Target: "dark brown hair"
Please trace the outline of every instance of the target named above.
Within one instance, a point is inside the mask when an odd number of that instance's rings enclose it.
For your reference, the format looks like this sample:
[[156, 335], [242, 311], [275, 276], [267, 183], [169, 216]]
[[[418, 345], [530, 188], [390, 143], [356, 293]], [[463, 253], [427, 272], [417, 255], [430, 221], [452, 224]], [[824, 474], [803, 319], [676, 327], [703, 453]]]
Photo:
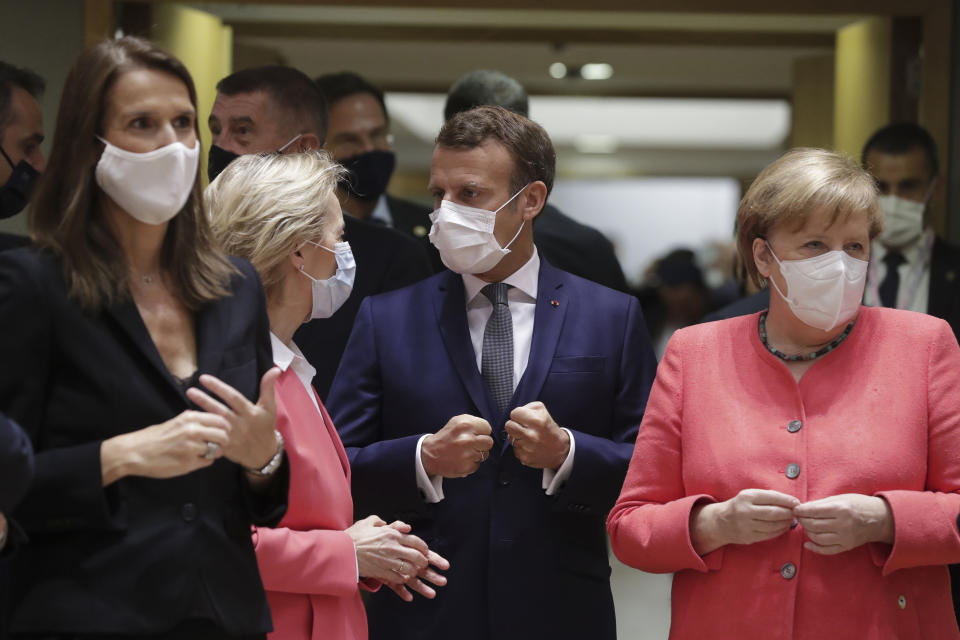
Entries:
[[436, 140], [436, 145], [456, 149], [474, 149], [490, 138], [503, 145], [511, 155], [514, 161], [511, 183], [511, 189], [514, 193], [533, 181], [541, 181], [547, 186], [547, 196], [552, 189], [555, 172], [555, 151], [548, 135], [542, 127], [526, 117], [499, 106], [482, 106], [454, 115], [444, 124]]
[[[50, 250], [62, 258], [69, 294], [87, 310], [96, 311], [129, 295], [125, 256], [102, 211], [102, 193], [95, 181], [95, 169], [103, 147], [95, 136], [102, 135], [109, 91], [118, 78], [127, 71], [146, 68], [171, 74], [184, 82], [195, 110], [196, 92], [188, 71], [181, 62], [149, 41], [132, 36], [102, 42], [82, 52], [70, 71], [65, 82], [49, 159], [32, 202], [29, 225], [32, 238], [39, 247]], [[169, 222], [160, 257], [162, 271], [168, 273], [183, 304], [193, 310], [228, 293], [227, 287], [233, 267], [214, 243], [202, 206], [201, 181], [197, 179], [183, 209]]]

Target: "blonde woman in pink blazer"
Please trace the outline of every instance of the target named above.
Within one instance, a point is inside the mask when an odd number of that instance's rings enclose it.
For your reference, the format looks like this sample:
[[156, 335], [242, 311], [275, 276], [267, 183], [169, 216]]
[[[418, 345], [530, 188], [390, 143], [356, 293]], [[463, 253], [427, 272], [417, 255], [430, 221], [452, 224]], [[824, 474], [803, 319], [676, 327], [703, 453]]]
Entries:
[[449, 568], [446, 560], [433, 552], [401, 522], [388, 524], [374, 515], [354, 523], [348, 458], [332, 422], [310, 382], [315, 372], [291, 339], [302, 322], [331, 316], [350, 294], [355, 266], [349, 244], [343, 241], [343, 217], [334, 191], [342, 170], [324, 151], [289, 155], [243, 156], [233, 161], [208, 188], [205, 195], [215, 231], [227, 253], [248, 258], [258, 270], [265, 289], [275, 364], [283, 371], [276, 383], [277, 428], [283, 437], [291, 469], [289, 505], [285, 516], [276, 528], [255, 528], [253, 535], [257, 559], [273, 617], [275, 639], [361, 640], [367, 638], [367, 625], [359, 588], [375, 589], [384, 582], [405, 600], [413, 600], [413, 591], [432, 599], [436, 591], [426, 583], [442, 586], [446, 579], [434, 570]]
[[671, 638], [804, 639], [960, 639], [952, 606], [947, 564], [960, 561], [960, 349], [946, 322], [919, 313], [860, 306], [871, 240], [883, 227], [872, 178], [848, 159], [820, 149], [792, 150], [763, 171], [745, 195], [738, 212], [739, 251], [752, 278], [771, 285], [770, 309], [759, 313], [677, 331], [660, 363], [622, 493], [607, 522], [615, 554], [628, 565], [651, 572], [673, 572]]

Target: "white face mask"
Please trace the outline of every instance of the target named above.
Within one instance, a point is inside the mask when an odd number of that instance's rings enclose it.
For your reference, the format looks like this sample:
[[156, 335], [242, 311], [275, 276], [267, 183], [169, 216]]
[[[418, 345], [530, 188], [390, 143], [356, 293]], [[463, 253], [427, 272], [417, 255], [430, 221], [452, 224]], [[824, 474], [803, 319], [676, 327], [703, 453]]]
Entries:
[[312, 281], [312, 309], [310, 319], [329, 318], [340, 308], [350, 295], [354, 281], [356, 266], [352, 251], [348, 242], [337, 242], [333, 251], [322, 244], [309, 241], [307, 242], [335, 254], [337, 265], [336, 273], [328, 279], [317, 279], [307, 273], [301, 264], [300, 272]]
[[510, 247], [523, 229], [524, 221], [515, 235], [506, 246], [501, 247], [494, 234], [496, 214], [516, 198], [527, 187], [525, 186], [495, 211], [491, 211], [467, 206], [447, 200], [442, 201], [439, 209], [429, 215], [432, 225], [429, 236], [430, 241], [438, 250], [444, 264], [452, 271], [462, 274], [477, 274], [484, 273], [495, 267], [510, 251]]
[[929, 195], [921, 202], [917, 202], [892, 195], [878, 196], [878, 202], [885, 215], [885, 228], [878, 238], [886, 247], [897, 248], [905, 247], [918, 239], [923, 231], [923, 219]]
[[200, 145], [197, 140], [191, 150], [180, 142], [175, 142], [150, 152], [138, 153], [121, 149], [99, 137], [105, 147], [95, 169], [96, 180], [101, 189], [132, 217], [146, 224], [155, 225], [163, 224], [173, 218], [184, 206], [190, 194], [197, 176]]
[[808, 325], [826, 332], [849, 321], [856, 313], [861, 303], [865, 284], [868, 262], [853, 258], [843, 251], [832, 251], [808, 259], [779, 261], [768, 244], [768, 249], [779, 266], [790, 296], [784, 295], [772, 277], [767, 278], [775, 290], [785, 300], [796, 317]]

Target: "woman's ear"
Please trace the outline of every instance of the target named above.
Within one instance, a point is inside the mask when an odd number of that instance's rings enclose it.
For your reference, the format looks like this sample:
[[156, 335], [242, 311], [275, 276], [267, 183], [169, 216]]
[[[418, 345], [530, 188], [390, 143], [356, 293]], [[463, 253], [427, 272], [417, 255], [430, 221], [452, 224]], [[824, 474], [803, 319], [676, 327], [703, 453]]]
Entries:
[[292, 251], [288, 254], [288, 258], [291, 264], [295, 270], [300, 270], [305, 263], [305, 259], [301, 251], [301, 246]]
[[758, 237], [754, 239], [752, 247], [753, 259], [759, 274], [764, 278], [769, 278], [773, 270], [773, 258], [772, 253], [766, 240]]

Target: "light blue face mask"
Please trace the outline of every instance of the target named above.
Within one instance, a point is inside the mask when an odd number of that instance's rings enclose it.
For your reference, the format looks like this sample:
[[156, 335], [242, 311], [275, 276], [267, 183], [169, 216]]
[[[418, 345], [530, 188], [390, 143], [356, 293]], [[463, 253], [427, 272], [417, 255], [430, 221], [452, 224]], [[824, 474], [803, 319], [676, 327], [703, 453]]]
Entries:
[[337, 265], [336, 273], [328, 279], [317, 279], [307, 273], [301, 264], [300, 272], [312, 281], [312, 310], [310, 319], [330, 318], [350, 296], [355, 278], [356, 266], [352, 251], [348, 242], [337, 242], [333, 250], [323, 245], [312, 241], [307, 242], [335, 254]]

